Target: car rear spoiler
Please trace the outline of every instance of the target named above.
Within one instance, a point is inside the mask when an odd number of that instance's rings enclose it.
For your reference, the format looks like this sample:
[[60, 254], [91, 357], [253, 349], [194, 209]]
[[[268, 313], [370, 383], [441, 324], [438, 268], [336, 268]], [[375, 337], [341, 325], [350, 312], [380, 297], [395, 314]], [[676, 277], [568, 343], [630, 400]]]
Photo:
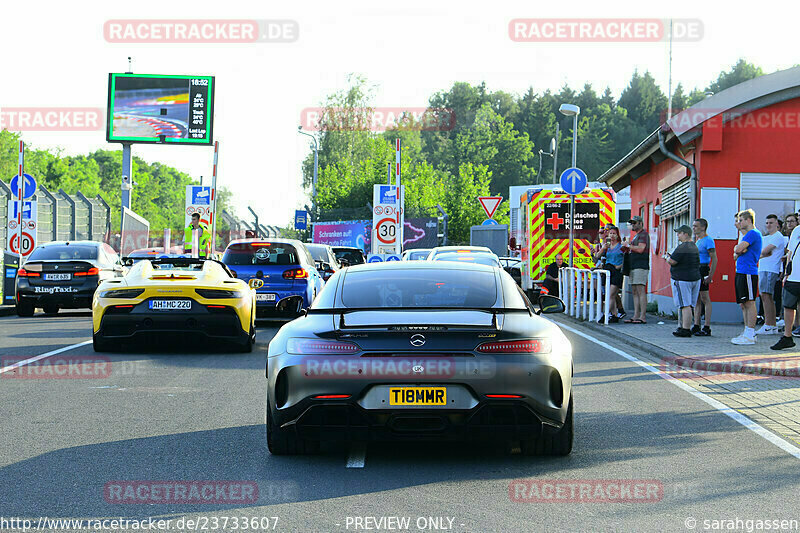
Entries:
[[[395, 322], [384, 324], [377, 323], [368, 325], [349, 326], [346, 324], [345, 315], [356, 312], [369, 312], [373, 313], [383, 311], [391, 312], [404, 311], [473, 311], [491, 314], [491, 323], [485, 328], [493, 330], [500, 330], [497, 317], [498, 313], [524, 313], [531, 314], [530, 309], [504, 308], [466, 308], [462, 307], [454, 308], [432, 307], [396, 307], [394, 308], [349, 308], [309, 309], [308, 314], [324, 314], [339, 315], [338, 325], [337, 330], [354, 329], [390, 328], [405, 325]], [[470, 325], [465, 327], [473, 328], [482, 326]], [[453, 327], [458, 328], [461, 326], [454, 326]]]

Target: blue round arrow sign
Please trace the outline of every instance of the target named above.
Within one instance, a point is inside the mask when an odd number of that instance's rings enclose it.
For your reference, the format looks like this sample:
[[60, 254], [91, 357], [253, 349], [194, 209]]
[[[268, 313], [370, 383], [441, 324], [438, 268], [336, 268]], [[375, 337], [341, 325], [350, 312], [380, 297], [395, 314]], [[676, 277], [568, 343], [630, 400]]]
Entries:
[[588, 180], [586, 173], [577, 167], [573, 167], [565, 170], [560, 177], [560, 185], [565, 192], [570, 195], [576, 195], [582, 193], [586, 187]]
[[[24, 174], [23, 200], [30, 198], [36, 193], [37, 183], [36, 181], [30, 174]], [[11, 178], [10, 187], [14, 199], [18, 198], [19, 190], [18, 192], [19, 182], [18, 175]]]

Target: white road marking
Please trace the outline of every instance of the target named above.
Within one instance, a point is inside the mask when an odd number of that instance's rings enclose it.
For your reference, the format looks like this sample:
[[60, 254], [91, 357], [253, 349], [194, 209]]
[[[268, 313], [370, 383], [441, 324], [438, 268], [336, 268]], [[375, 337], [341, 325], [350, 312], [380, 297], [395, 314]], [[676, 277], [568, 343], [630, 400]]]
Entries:
[[644, 368], [700, 399], [776, 446], [800, 460], [800, 448], [790, 443], [766, 429], [746, 416], [730, 408], [719, 401], [691, 387], [685, 383], [656, 368], [652, 365], [641, 360], [625, 352], [576, 329], [559, 323], [559, 327], [563, 328], [603, 347]]
[[2, 368], [0, 368], [0, 374], [8, 372], [12, 370], [51, 356], [55, 355], [92, 343], [92, 340], [88, 340], [83, 342], [64, 347], [24, 360]]
[[362, 443], [352, 443], [346, 466], [346, 468], [363, 468], [365, 464], [366, 448], [366, 444]]

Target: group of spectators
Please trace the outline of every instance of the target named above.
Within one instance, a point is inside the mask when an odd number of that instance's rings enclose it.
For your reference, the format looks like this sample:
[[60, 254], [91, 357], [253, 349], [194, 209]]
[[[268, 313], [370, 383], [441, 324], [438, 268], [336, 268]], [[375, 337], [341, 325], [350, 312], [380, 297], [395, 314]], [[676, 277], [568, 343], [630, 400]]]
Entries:
[[[735, 345], [751, 345], [756, 343], [757, 335], [780, 334], [783, 327], [783, 336], [771, 349], [778, 350], [795, 346], [792, 336], [800, 336], [800, 327], [795, 326], [796, 309], [800, 300], [800, 269], [792, 269], [792, 262], [800, 242], [797, 214], [792, 213], [786, 216], [783, 223], [776, 214], [767, 215], [765, 222], [766, 233], [762, 234], [755, 226], [755, 213], [749, 209], [736, 213], [734, 223], [740, 235], [739, 240], [734, 249], [736, 302], [741, 306], [745, 328], [742, 334], [730, 340]], [[707, 292], [718, 263], [714, 242], [707, 234], [708, 222], [698, 217], [691, 228], [685, 224], [675, 230], [679, 242], [674, 251], [663, 256], [670, 265], [673, 299], [680, 311], [680, 326], [672, 333], [680, 338], [694, 335], [710, 335], [711, 300]], [[764, 324], [760, 330], [755, 330], [757, 316], [756, 299], [760, 295], [764, 313]], [[705, 326], [700, 329], [701, 315], [705, 315]], [[783, 318], [778, 320], [782, 304]]]
[[[619, 323], [627, 314], [623, 307], [620, 293], [625, 275], [629, 277], [629, 282], [632, 288], [634, 307], [634, 315], [623, 322], [633, 324], [646, 324], [647, 286], [649, 273], [650, 235], [644, 228], [642, 217], [634, 216], [628, 222], [629, 228], [634, 234], [630, 241], [622, 238], [618, 227], [608, 224], [600, 229], [600, 242], [593, 248], [593, 256], [595, 263], [595, 269], [610, 271], [610, 312], [609, 323]], [[598, 321], [603, 322], [606, 317], [601, 317]]]
[[[745, 327], [742, 333], [730, 341], [736, 345], [755, 344], [758, 335], [783, 334], [780, 340], [770, 348], [778, 350], [795, 346], [792, 336], [800, 337], [800, 325], [796, 323], [798, 304], [800, 300], [800, 267], [793, 269], [792, 263], [800, 245], [800, 231], [797, 213], [786, 214], [783, 221], [775, 214], [767, 215], [764, 225], [766, 232], [762, 234], [755, 226], [755, 213], [749, 209], [736, 213], [734, 223], [739, 233], [739, 239], [734, 251], [736, 300], [742, 311]], [[709, 291], [718, 263], [714, 240], [708, 234], [708, 221], [697, 217], [690, 226], [682, 225], [675, 230], [678, 242], [673, 252], [664, 254], [663, 258], [670, 266], [673, 300], [679, 311], [679, 326], [673, 333], [676, 337], [710, 336], [712, 307]], [[622, 238], [618, 227], [609, 224], [599, 230], [601, 242], [592, 249], [596, 268], [610, 271], [610, 323], [620, 322], [626, 315], [620, 296], [624, 275], [628, 276], [633, 295], [634, 315], [624, 323], [646, 324], [647, 284], [649, 270], [650, 238], [640, 217], [634, 215], [628, 223], [633, 235], [630, 241]], [[765, 322], [759, 330], [755, 330], [758, 314], [755, 301], [760, 297]], [[560, 263], [548, 274], [556, 278]]]

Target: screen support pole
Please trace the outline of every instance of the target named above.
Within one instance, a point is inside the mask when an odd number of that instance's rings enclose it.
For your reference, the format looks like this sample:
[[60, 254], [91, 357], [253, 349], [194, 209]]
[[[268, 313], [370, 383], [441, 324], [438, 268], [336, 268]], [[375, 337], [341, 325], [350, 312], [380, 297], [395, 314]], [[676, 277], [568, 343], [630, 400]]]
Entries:
[[122, 143], [122, 170], [121, 203], [121, 215], [124, 208], [131, 209], [131, 194], [133, 182], [132, 165], [131, 143]]

